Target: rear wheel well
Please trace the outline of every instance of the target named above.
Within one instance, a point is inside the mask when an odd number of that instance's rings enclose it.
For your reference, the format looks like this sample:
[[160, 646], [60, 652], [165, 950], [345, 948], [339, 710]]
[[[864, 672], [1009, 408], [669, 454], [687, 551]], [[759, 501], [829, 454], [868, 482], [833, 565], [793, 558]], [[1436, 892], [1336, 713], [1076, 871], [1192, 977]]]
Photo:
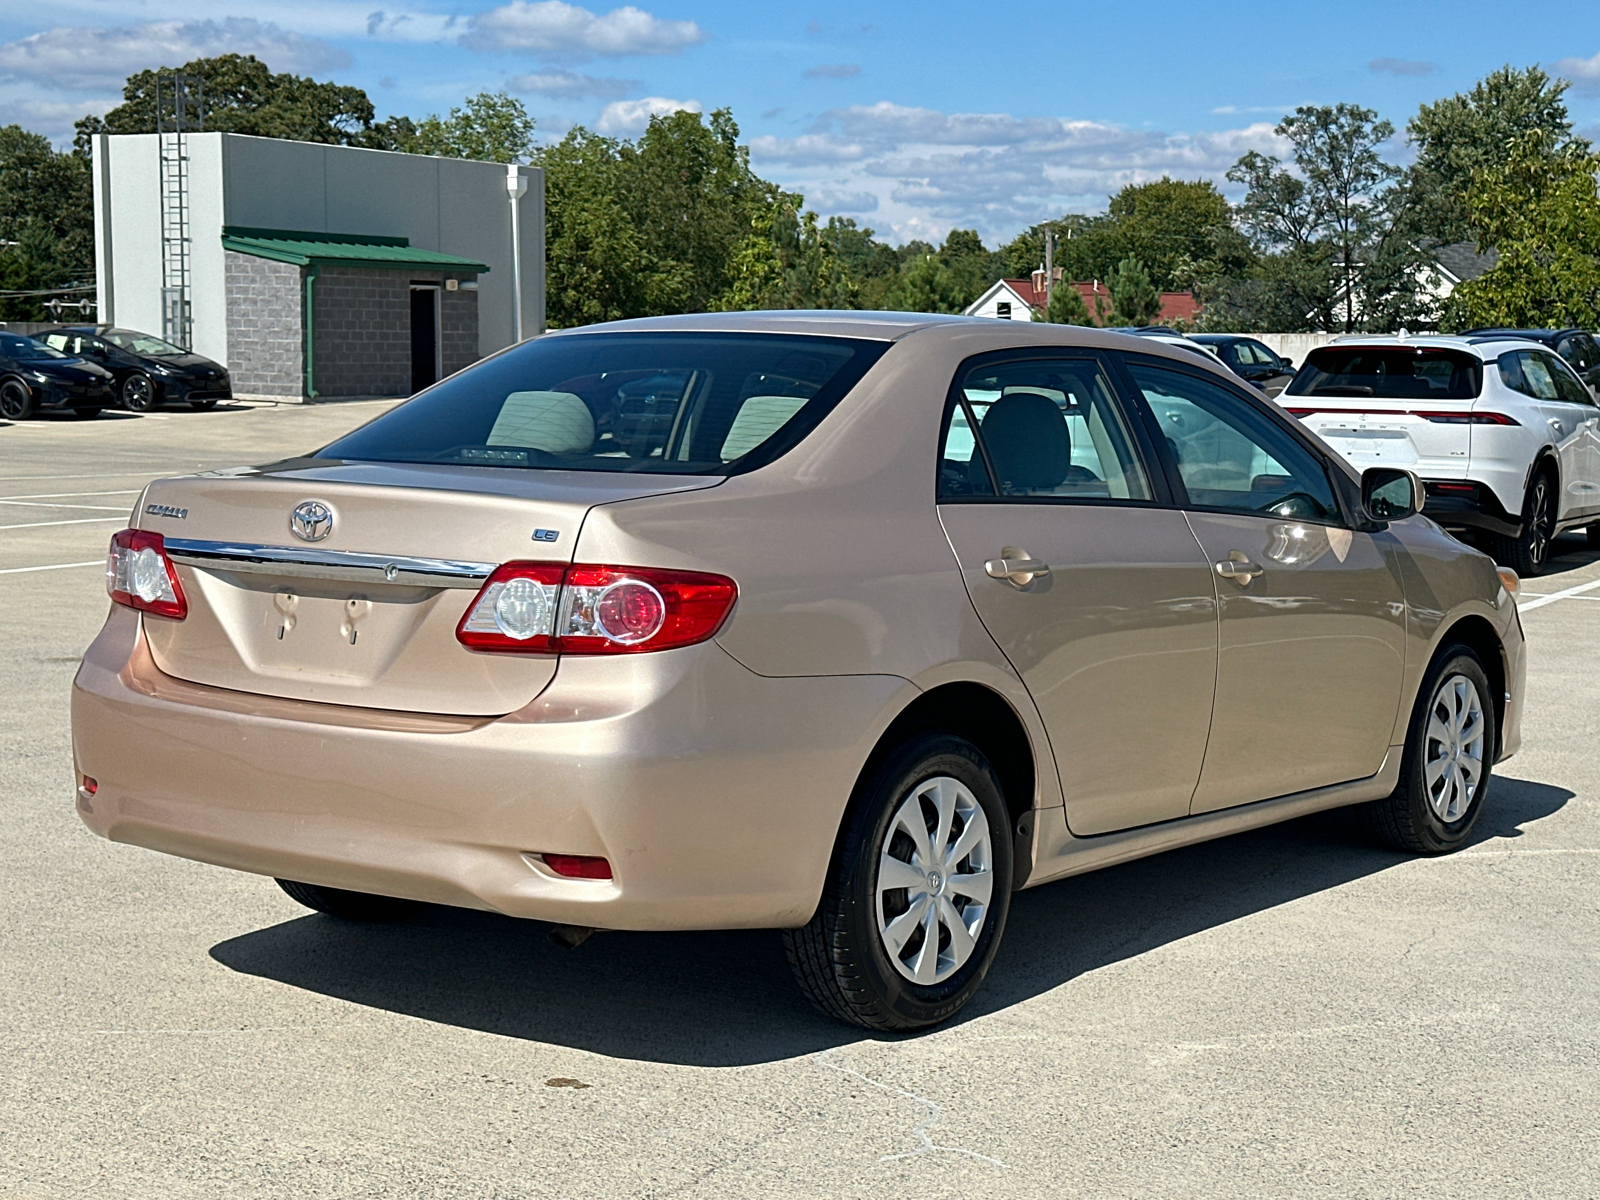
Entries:
[[1472, 649], [1481, 660], [1493, 693], [1491, 698], [1496, 714], [1496, 755], [1503, 742], [1507, 666], [1501, 642], [1492, 625], [1483, 617], [1467, 616], [1451, 626], [1438, 644], [1441, 648], [1452, 643], [1460, 643]]
[[[1013, 707], [995, 691], [976, 683], [964, 682], [939, 686], [920, 695], [898, 715], [880, 738], [863, 769], [864, 780], [884, 757], [911, 736], [928, 733], [952, 734], [972, 742], [987, 759], [998, 778], [1011, 822], [1013, 835], [1020, 841], [1031, 836], [1031, 826], [1019, 829], [1018, 822], [1032, 811], [1037, 777], [1034, 750], [1026, 729]], [[1019, 852], [1014, 869], [1014, 887], [1025, 881], [1031, 859]]]

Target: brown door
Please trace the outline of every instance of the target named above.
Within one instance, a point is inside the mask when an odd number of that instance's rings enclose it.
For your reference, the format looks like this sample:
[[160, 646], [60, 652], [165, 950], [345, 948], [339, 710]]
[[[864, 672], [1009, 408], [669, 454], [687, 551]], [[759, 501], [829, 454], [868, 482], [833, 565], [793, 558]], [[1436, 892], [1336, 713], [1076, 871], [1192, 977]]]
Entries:
[[1404, 661], [1405, 605], [1392, 536], [1353, 530], [1344, 519], [1324, 460], [1277, 418], [1201, 375], [1131, 358], [1128, 366], [1173, 454], [1186, 497], [1185, 514], [1217, 580], [1219, 621], [1216, 702], [1193, 812], [1204, 812], [1370, 776], [1381, 767], [1397, 717]]
[[940, 515], [973, 603], [984, 624], [1029, 690], [1048, 732], [1073, 833], [1102, 833], [1187, 815], [1204, 756], [1216, 666], [1215, 592], [1211, 572], [1180, 510], [1161, 503], [1145, 456], [1097, 358], [1063, 358], [989, 362], [966, 370], [953, 397], [941, 467]]

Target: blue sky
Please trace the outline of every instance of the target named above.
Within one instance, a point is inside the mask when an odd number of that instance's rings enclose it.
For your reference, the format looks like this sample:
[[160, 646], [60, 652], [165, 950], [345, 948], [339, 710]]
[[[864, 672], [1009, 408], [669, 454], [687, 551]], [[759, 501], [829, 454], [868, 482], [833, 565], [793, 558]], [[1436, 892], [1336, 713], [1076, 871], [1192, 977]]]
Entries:
[[10, 3], [0, 21], [0, 124], [15, 121], [66, 144], [74, 118], [115, 105], [129, 71], [230, 51], [257, 54], [273, 68], [363, 86], [383, 114], [441, 112], [480, 90], [505, 88], [522, 97], [546, 138], [557, 138], [575, 123], [622, 136], [636, 136], [653, 110], [732, 108], [762, 175], [804, 192], [818, 212], [850, 215], [895, 242], [976, 226], [993, 245], [1045, 216], [1103, 208], [1107, 194], [1129, 181], [1172, 176], [1217, 179], [1247, 149], [1275, 150], [1272, 125], [1297, 104], [1349, 101], [1377, 109], [1401, 128], [1420, 103], [1461, 90], [1503, 63], [1541, 65], [1574, 81], [1569, 103], [1579, 127], [1600, 136], [1600, 5], [1552, 0], [1518, 17], [1502, 3], [1215, 4], [1207, 6], [1056, 3], [736, 3], [731, 0], [665, 0], [621, 6], [548, 0], [291, 0], [55, 0], [47, 5]]

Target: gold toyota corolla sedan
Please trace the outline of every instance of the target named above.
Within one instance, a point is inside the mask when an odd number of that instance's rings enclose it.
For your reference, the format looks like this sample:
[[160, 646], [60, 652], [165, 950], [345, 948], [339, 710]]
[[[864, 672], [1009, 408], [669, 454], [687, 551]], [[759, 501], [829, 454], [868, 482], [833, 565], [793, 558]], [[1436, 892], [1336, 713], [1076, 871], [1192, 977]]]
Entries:
[[1182, 349], [1083, 328], [898, 314], [766, 313], [645, 319], [546, 335], [489, 358], [305, 458], [153, 482], [108, 553], [110, 612], [73, 685], [73, 742], [81, 819], [103, 837], [276, 878], [295, 900], [340, 918], [384, 918], [420, 900], [546, 920], [572, 943], [589, 931], [769, 927], [782, 932], [799, 984], [827, 1014], [876, 1029], [915, 1029], [951, 1017], [975, 992], [994, 958], [1014, 890], [1322, 809], [1360, 804], [1390, 844], [1427, 855], [1462, 846], [1484, 806], [1492, 765], [1518, 748], [1525, 665], [1514, 577], [1419, 515], [1421, 484], [1403, 469], [1353, 470], [1279, 408]]

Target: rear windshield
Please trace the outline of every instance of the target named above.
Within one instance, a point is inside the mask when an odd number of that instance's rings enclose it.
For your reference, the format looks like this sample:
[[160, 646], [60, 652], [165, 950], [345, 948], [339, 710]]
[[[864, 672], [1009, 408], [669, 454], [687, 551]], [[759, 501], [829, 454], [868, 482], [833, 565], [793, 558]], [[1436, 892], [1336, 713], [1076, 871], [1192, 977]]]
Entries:
[[661, 333], [595, 333], [540, 338], [465, 370], [320, 451], [317, 457], [355, 460], [671, 474], [732, 474], [770, 462], [809, 433], [887, 349], [888, 343], [806, 335]]
[[1479, 395], [1483, 366], [1475, 356], [1455, 350], [1397, 346], [1369, 347], [1333, 345], [1312, 350], [1286, 392], [1293, 396], [1344, 396], [1415, 400], [1472, 400]]

